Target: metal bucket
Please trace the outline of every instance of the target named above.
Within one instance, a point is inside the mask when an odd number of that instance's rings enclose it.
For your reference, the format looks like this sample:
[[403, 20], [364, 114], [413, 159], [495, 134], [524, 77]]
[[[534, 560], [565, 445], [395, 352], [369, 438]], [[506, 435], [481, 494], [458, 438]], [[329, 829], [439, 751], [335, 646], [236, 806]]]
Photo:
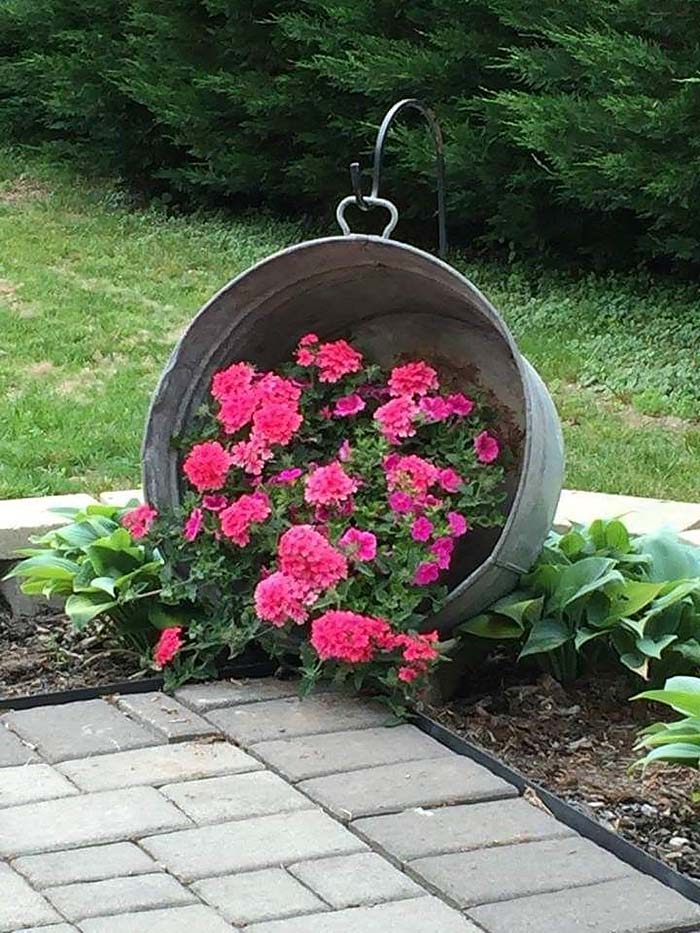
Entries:
[[389, 368], [399, 357], [424, 356], [453, 371], [477, 372], [479, 383], [495, 396], [523, 435], [517, 466], [506, 478], [507, 520], [503, 529], [474, 530], [464, 540], [447, 604], [429, 623], [446, 632], [511, 590], [536, 557], [553, 520], [563, 477], [563, 444], [559, 422], [550, 395], [535, 370], [524, 360], [499, 314], [473, 284], [446, 263], [414, 247], [377, 236], [353, 235], [308, 241], [271, 256], [231, 281], [202, 308], [176, 346], [157, 386], [148, 416], [143, 447], [143, 475], [146, 500], [161, 509], [178, 506], [181, 489], [179, 458], [170, 440], [184, 432], [206, 396], [214, 373], [236, 360], [250, 360], [262, 368], [272, 368], [289, 359], [301, 335], [312, 330], [323, 339], [345, 338], [354, 342], [367, 357]]

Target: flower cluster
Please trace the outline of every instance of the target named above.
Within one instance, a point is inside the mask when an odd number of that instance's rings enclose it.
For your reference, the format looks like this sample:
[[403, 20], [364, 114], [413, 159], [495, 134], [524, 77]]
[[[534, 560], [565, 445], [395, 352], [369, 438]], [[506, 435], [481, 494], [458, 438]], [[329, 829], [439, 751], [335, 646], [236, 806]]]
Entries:
[[[502, 448], [498, 425], [484, 415], [483, 392], [476, 386], [442, 386], [439, 371], [422, 359], [402, 361], [387, 373], [365, 361], [362, 354], [345, 339], [325, 341], [311, 333], [299, 340], [294, 362], [274, 372], [260, 371], [249, 362], [235, 362], [213, 375], [210, 412], [197, 424], [183, 457], [182, 470], [188, 489], [178, 537], [198, 580], [215, 580], [219, 602], [212, 611], [220, 618], [223, 605], [236, 607], [236, 618], [254, 620], [261, 642], [273, 650], [294, 631], [301, 648], [304, 675], [313, 679], [324, 673], [380, 685], [405, 697], [421, 684], [439, 658], [436, 632], [424, 633], [447, 591], [446, 576], [468, 544], [471, 527], [502, 525]], [[189, 635], [185, 646], [179, 629], [160, 639], [155, 656], [157, 666], [167, 664], [196, 641]], [[155, 515], [145, 506], [126, 517], [135, 534], [146, 534]]]

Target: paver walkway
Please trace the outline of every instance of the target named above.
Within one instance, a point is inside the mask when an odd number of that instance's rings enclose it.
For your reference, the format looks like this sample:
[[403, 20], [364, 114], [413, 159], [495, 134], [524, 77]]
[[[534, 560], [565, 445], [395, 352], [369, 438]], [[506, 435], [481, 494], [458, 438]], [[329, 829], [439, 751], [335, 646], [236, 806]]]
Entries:
[[0, 932], [93, 933], [222, 933], [243, 927], [250, 933], [568, 933], [663, 933], [700, 930], [700, 907], [615, 858], [518, 796], [515, 788], [468, 759], [456, 755], [409, 724], [387, 729], [383, 707], [326, 693], [299, 702], [293, 684], [262, 680], [184, 687], [171, 699], [160, 694], [120, 697], [12, 712], [0, 716]]

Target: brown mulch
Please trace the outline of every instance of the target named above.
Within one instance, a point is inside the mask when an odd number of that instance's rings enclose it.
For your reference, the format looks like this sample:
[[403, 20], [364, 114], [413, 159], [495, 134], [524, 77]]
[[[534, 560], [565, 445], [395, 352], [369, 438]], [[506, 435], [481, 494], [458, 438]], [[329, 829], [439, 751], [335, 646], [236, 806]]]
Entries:
[[66, 616], [59, 610], [44, 607], [31, 617], [14, 618], [6, 606], [0, 602], [0, 699], [67, 690], [80, 687], [107, 684], [142, 676], [138, 669], [138, 659], [124, 654], [110, 636], [108, 627], [102, 622], [95, 622], [87, 626], [80, 632], [75, 632]]
[[548, 676], [501, 670], [474, 677], [466, 696], [425, 711], [437, 721], [470, 740], [648, 852], [694, 878], [700, 879], [700, 804], [693, 801], [700, 791], [700, 777], [695, 769], [654, 764], [643, 774], [627, 770], [639, 756], [633, 749], [638, 729], [667, 715], [662, 707], [642, 701], [632, 703], [627, 699], [640, 689], [623, 676], [611, 675], [563, 686]]

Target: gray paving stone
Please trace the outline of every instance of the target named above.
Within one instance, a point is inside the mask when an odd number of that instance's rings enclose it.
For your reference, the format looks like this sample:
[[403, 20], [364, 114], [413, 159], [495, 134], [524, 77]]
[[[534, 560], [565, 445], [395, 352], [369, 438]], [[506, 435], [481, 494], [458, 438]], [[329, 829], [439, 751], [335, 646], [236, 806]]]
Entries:
[[451, 751], [412, 725], [403, 725], [390, 729], [382, 727], [267, 742], [255, 745], [252, 749], [256, 755], [291, 781], [297, 781], [325, 775], [398, 762], [453, 756]]
[[465, 757], [454, 755], [447, 758], [397, 764], [313, 779], [300, 783], [299, 788], [330, 811], [337, 818], [347, 821], [361, 817], [400, 811], [412, 807], [424, 807], [518, 796], [515, 788]]
[[197, 823], [201, 825], [216, 822], [225, 822], [284, 812], [314, 808], [314, 803], [293, 788], [281, 778], [268, 771], [258, 771], [250, 773], [174, 784], [161, 787], [160, 791]]
[[54, 923], [63, 919], [40, 894], [32, 890], [25, 880], [8, 866], [0, 863], [0, 933], [12, 933], [22, 927], [27, 926]]
[[324, 733], [338, 732], [383, 725], [387, 722], [387, 710], [378, 705], [329, 694], [320, 694], [301, 700], [297, 697], [256, 703], [215, 710], [206, 717], [240, 745], [246, 747], [263, 741]]
[[26, 803], [71, 795], [78, 793], [77, 789], [61, 774], [49, 765], [43, 764], [34, 764], [25, 766], [4, 768], [0, 770], [0, 808], [15, 806]]
[[297, 813], [285, 813], [180, 832], [154, 836], [143, 840], [141, 844], [153, 857], [181, 880], [187, 882], [203, 878], [288, 864], [310, 858], [350, 853], [366, 849], [366, 844], [326, 815], [318, 811], [302, 811]]
[[153, 860], [136, 845], [130, 842], [124, 842], [21, 857], [13, 861], [13, 867], [28, 879], [35, 888], [40, 888], [103, 880], [108, 878], [153, 873], [156, 869]]
[[510, 901], [486, 905], [471, 909], [468, 913], [489, 933], [601, 933], [656, 933], [689, 929], [700, 921], [700, 907], [653, 879], [640, 873], [622, 879], [566, 891], [532, 896]]
[[97, 791], [146, 784], [155, 786], [176, 781], [257, 770], [262, 768], [261, 764], [241, 750], [225, 742], [208, 743], [183, 743], [135, 750], [65, 762], [59, 765], [59, 770], [84, 791]]
[[193, 905], [184, 907], [144, 911], [82, 921], [78, 926], [82, 933], [231, 933], [231, 927], [210, 908], [202, 905]]
[[486, 903], [509, 900], [529, 895], [571, 888], [615, 879], [633, 874], [634, 869], [594, 843], [581, 837], [549, 840], [429, 857], [411, 862], [408, 867], [425, 884], [461, 908]]
[[274, 868], [264, 870], [204, 880], [193, 884], [194, 891], [206, 902], [216, 908], [223, 917], [233, 924], [239, 926], [260, 921], [295, 916], [327, 910], [327, 905], [282, 869]]
[[[293, 919], [273, 921], [256, 924], [246, 928], [246, 933], [481, 933], [474, 924], [436, 898], [426, 896], [418, 899], [411, 899], [387, 903], [371, 907], [360, 907]], [[523, 933], [519, 927], [511, 927], [510, 933]]]
[[31, 763], [37, 762], [41, 760], [35, 749], [22, 742], [9, 728], [7, 722], [7, 716], [2, 716], [0, 720], [0, 768], [25, 765]]
[[86, 845], [118, 841], [190, 826], [188, 818], [150, 786], [63, 798], [58, 806], [53, 800], [0, 810], [0, 857], [11, 858], [21, 855], [81, 847]]
[[67, 920], [78, 921], [93, 917], [127, 913], [141, 910], [184, 905], [197, 902], [195, 896], [165, 872], [123, 878], [119, 877], [100, 881], [74, 884], [46, 889], [43, 893]]
[[575, 832], [521, 798], [491, 802], [426, 809], [419, 807], [400, 813], [357, 820], [352, 825], [353, 830], [386, 855], [401, 862], [426, 856], [543, 839], [573, 836]]
[[336, 909], [372, 905], [383, 902], [422, 896], [425, 892], [420, 886], [376, 853], [360, 853], [352, 855], [306, 861], [290, 866], [289, 871]]
[[19, 930], [15, 933], [74, 933], [78, 929], [70, 924], [60, 923], [62, 924], [52, 924], [48, 926], [35, 926], [28, 928], [26, 927]]
[[132, 718], [149, 727], [170, 742], [178, 742], [215, 735], [217, 731], [213, 726], [195, 712], [184, 706], [176, 700], [160, 692], [128, 695], [118, 698], [117, 707]]
[[204, 713], [217, 709], [244, 704], [297, 696], [299, 691], [298, 681], [284, 681], [271, 678], [254, 678], [254, 679], [235, 681], [218, 681], [209, 683], [188, 685], [176, 690], [174, 694], [175, 698], [198, 713]]
[[35, 746], [41, 755], [51, 763], [85, 756], [102, 754], [154, 745], [161, 741], [155, 734], [129, 719], [104, 700], [97, 699], [53, 706], [49, 706], [10, 712], [7, 717], [8, 724], [23, 738]]

